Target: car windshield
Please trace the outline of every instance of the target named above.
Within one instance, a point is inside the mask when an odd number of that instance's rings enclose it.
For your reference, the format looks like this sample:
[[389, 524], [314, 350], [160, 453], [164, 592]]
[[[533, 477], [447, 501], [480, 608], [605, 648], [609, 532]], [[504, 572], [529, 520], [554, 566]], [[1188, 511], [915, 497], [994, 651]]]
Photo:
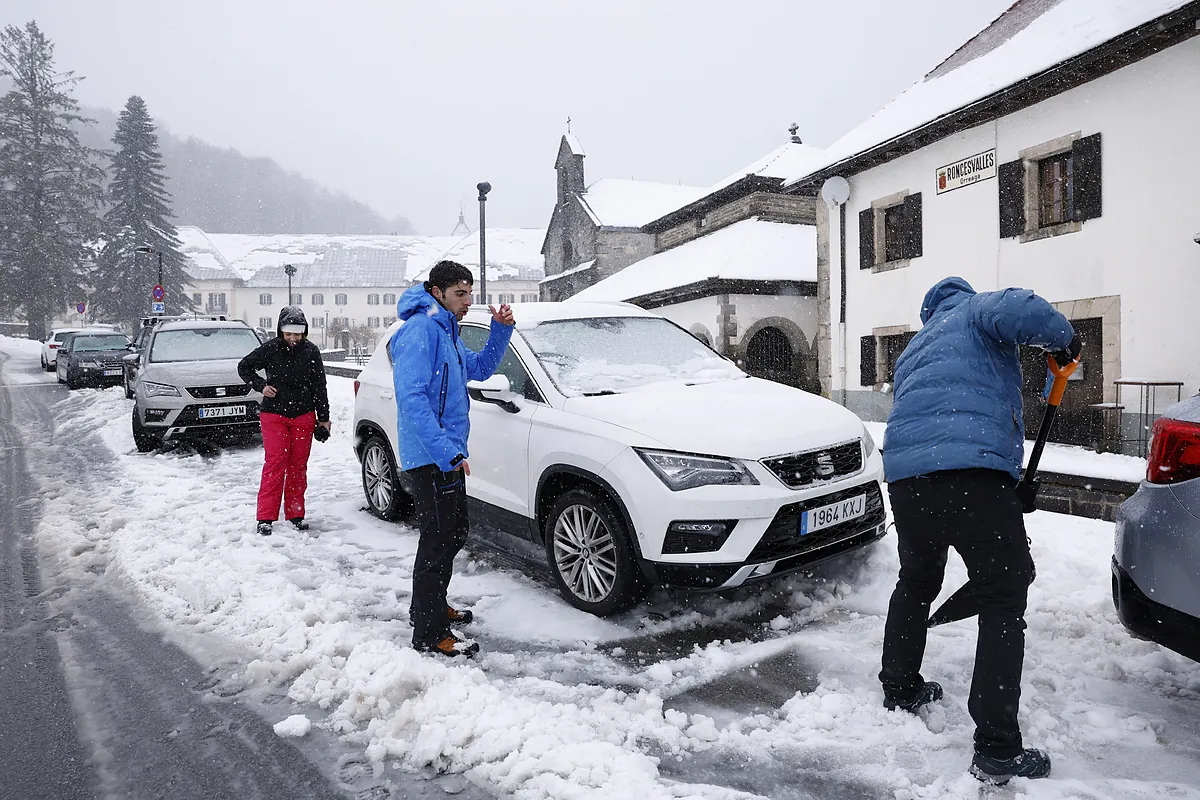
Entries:
[[71, 349], [76, 352], [83, 351], [99, 351], [122, 350], [128, 345], [129, 339], [123, 335], [75, 335], [71, 342]]
[[254, 332], [248, 328], [193, 328], [158, 332], [152, 343], [150, 357], [151, 362], [169, 362], [240, 359], [258, 347], [260, 343]]
[[596, 395], [617, 393], [672, 380], [710, 381], [744, 377], [744, 373], [691, 335], [666, 319], [650, 317], [610, 317], [548, 321], [521, 332], [538, 359], [558, 388], [566, 394]]

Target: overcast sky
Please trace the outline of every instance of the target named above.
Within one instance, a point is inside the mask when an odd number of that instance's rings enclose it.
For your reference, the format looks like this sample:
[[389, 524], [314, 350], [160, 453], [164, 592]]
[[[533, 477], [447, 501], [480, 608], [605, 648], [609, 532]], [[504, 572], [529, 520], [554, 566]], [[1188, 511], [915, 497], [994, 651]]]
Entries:
[[76, 90], [81, 104], [120, 109], [130, 94], [141, 94], [153, 115], [173, 132], [275, 160], [390, 215], [406, 215], [423, 234], [449, 234], [463, 200], [473, 228], [477, 219], [475, 184], [489, 180], [488, 225], [545, 227], [554, 204], [553, 156], [568, 119], [586, 152], [587, 178], [622, 177], [706, 186], [781, 145], [793, 120], [807, 143], [826, 146], [919, 78], [1011, 4], [1011, 0], [718, 0], [457, 0], [453, 2], [385, 0], [203, 0], [3, 0], [0, 23], [20, 25], [33, 18], [56, 45], [57, 65], [87, 78]]

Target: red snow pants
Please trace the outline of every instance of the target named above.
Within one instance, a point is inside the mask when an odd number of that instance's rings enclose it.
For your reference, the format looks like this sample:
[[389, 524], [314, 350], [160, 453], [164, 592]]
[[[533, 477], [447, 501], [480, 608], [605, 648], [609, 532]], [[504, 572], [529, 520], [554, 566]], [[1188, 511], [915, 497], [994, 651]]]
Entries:
[[280, 502], [284, 502], [284, 518], [289, 520], [306, 516], [304, 498], [307, 485], [307, 465], [310, 454], [316, 420], [314, 411], [292, 418], [272, 413], [260, 413], [260, 423], [265, 451], [265, 457], [257, 503], [257, 520], [275, 521], [279, 518]]

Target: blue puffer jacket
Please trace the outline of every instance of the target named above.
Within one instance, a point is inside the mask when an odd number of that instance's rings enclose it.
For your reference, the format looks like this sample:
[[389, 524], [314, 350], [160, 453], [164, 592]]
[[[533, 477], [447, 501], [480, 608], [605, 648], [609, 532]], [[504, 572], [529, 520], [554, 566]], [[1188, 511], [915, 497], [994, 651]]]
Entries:
[[397, 317], [405, 322], [393, 336], [388, 345], [392, 359], [395, 396], [398, 407], [398, 436], [402, 470], [408, 470], [435, 463], [443, 472], [453, 469], [452, 460], [458, 455], [469, 457], [467, 444], [470, 428], [467, 380], [484, 380], [494, 373], [506, 350], [514, 328], [493, 321], [488, 341], [481, 352], [476, 353], [466, 347], [459, 336], [458, 321], [421, 284], [406, 290], [397, 303]]
[[1018, 479], [1023, 459], [1024, 430], [1022, 417], [1021, 374], [1018, 344], [1037, 346], [1050, 351], [1067, 349], [1075, 333], [1067, 318], [1030, 290], [1013, 289], [977, 294], [963, 278], [951, 277], [936, 284], [925, 296], [921, 312], [922, 327], [900, 357], [896, 369], [894, 400], [886, 431], [883, 452], [886, 480], [893, 481], [943, 470], [983, 468], [1003, 471]]

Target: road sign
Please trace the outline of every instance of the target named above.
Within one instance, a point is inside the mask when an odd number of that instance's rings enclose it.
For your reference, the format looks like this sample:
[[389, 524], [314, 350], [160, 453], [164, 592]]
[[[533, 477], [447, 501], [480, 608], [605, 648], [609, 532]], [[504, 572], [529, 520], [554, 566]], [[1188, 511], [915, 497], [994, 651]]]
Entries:
[[86, 302], [78, 302], [76, 305], [76, 309], [79, 314], [83, 315], [86, 311]]
[[161, 314], [165, 313], [165, 302], [154, 302], [152, 308], [152, 313], [157, 314]]
[[165, 292], [164, 287], [160, 284], [158, 284], [153, 287], [152, 294], [154, 300], [160, 302], [164, 300], [165, 296]]

